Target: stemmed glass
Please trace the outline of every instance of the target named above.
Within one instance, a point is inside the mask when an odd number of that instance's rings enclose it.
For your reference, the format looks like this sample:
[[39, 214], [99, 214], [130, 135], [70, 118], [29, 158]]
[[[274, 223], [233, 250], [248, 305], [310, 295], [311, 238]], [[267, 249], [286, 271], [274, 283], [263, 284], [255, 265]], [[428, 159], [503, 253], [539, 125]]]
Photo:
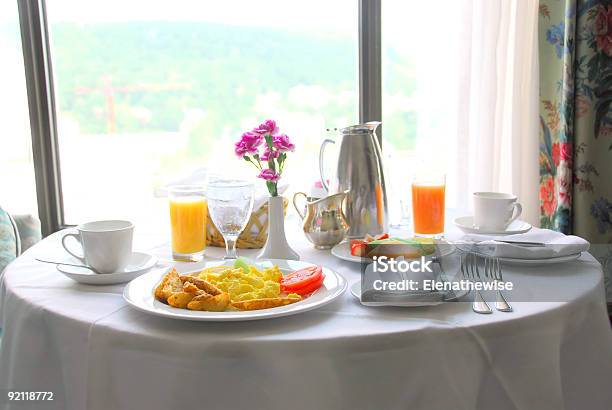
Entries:
[[208, 211], [213, 222], [224, 238], [226, 246], [226, 254], [224, 259], [237, 259], [236, 244], [238, 237], [248, 223], [253, 207], [253, 199], [254, 183], [245, 180], [216, 178], [210, 178], [207, 189]]

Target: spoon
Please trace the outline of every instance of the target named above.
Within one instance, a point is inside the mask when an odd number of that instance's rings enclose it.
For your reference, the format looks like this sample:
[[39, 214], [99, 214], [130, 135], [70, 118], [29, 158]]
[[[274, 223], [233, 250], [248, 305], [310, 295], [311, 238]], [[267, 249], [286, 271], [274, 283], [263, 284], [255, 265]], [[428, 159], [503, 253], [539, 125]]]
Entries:
[[72, 266], [75, 267], [85, 268], [97, 274], [102, 274], [90, 266], [85, 265], [68, 263], [63, 262], [51, 261], [38, 258], [34, 258], [40, 262], [58, 265]]

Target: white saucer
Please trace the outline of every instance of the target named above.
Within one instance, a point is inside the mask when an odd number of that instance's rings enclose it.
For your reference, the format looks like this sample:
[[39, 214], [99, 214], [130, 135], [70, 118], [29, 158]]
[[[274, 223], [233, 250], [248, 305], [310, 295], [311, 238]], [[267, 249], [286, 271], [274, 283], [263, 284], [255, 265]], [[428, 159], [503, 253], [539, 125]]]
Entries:
[[532, 228], [532, 225], [524, 221], [518, 220], [513, 221], [505, 230], [489, 230], [481, 229], [474, 225], [473, 216], [464, 216], [455, 219], [454, 221], [455, 225], [465, 233], [471, 234], [494, 235], [510, 235], [526, 233]]
[[58, 264], [56, 267], [58, 271], [73, 280], [80, 283], [92, 285], [106, 285], [126, 283], [148, 271], [157, 263], [157, 258], [149, 254], [138, 252], [133, 252], [127, 266], [120, 272], [105, 274], [98, 274], [86, 268]]

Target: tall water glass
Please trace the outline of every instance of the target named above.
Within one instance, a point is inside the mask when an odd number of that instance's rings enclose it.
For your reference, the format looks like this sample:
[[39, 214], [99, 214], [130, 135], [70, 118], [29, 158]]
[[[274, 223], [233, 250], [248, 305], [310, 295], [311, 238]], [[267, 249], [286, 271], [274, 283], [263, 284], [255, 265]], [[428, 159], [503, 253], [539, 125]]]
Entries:
[[253, 206], [253, 196], [254, 186], [252, 182], [234, 179], [210, 178], [207, 190], [208, 209], [212, 220], [215, 225], [224, 238], [226, 246], [226, 254], [224, 259], [237, 259], [236, 244], [238, 237], [249, 221]]

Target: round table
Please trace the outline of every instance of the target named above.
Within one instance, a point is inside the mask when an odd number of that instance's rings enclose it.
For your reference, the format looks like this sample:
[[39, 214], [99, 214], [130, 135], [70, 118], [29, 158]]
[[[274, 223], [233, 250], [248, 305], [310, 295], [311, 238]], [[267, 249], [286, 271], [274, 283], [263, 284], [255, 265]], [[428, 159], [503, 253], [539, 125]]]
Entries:
[[[59, 232], [47, 238], [13, 262], [4, 272], [0, 300], [3, 333], [0, 357], [0, 390], [52, 391], [55, 401], [28, 403], [29, 408], [73, 410], [205, 409], [374, 409], [537, 409], [608, 409], [612, 400], [612, 333], [607, 319], [600, 265], [586, 252], [578, 261], [542, 267], [505, 267], [504, 278], [528, 290], [524, 301], [513, 301], [514, 313], [473, 314], [469, 302], [448, 303], [428, 308], [376, 308], [362, 306], [348, 291], [337, 301], [320, 309], [296, 316], [263, 321], [223, 323], [178, 321], [147, 315], [128, 306], [122, 297], [123, 285], [97, 287], [77, 284], [56, 271], [54, 266], [37, 262], [34, 257], [60, 255]], [[304, 260], [328, 266], [344, 275], [351, 284], [360, 279], [359, 266], [333, 258], [328, 251], [314, 250], [295, 226], [288, 226], [290, 241]], [[164, 237], [139, 236], [136, 229], [135, 250], [147, 250], [163, 259], [170, 255]], [[178, 264], [179, 271], [192, 270], [199, 265]], [[208, 255], [222, 256], [222, 250], [209, 248]]]

